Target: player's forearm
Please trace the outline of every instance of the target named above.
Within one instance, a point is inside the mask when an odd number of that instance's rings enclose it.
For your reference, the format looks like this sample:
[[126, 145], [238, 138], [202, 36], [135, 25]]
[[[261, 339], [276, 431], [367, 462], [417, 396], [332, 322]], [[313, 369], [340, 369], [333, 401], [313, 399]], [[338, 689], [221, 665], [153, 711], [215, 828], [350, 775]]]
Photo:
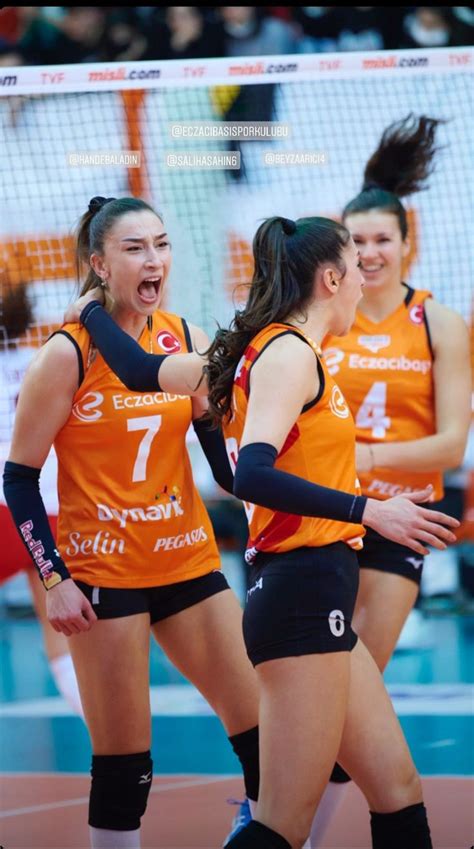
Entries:
[[428, 472], [443, 471], [457, 467], [462, 463], [465, 447], [465, 440], [462, 433], [454, 432], [436, 434], [416, 440], [404, 442], [380, 443], [371, 443], [371, 449], [374, 467], [407, 470], [405, 471]]
[[159, 374], [160, 384], [163, 391], [182, 395], [201, 396], [206, 396], [208, 391], [206, 378], [203, 374], [203, 367], [206, 362], [206, 360], [198, 354], [194, 352], [187, 354], [168, 355], [161, 365]]
[[274, 467], [278, 451], [271, 443], [249, 443], [239, 451], [234, 481], [234, 493], [239, 499], [263, 506], [273, 510], [298, 515], [331, 519], [337, 521], [360, 524], [368, 498], [319, 485]]
[[159, 355], [145, 352], [134, 339], [121, 329], [97, 301], [90, 301], [82, 311], [79, 319], [85, 326], [102, 356], [124, 385], [132, 391], [143, 392], [163, 391], [180, 395], [207, 395], [207, 385], [202, 373], [205, 360], [196, 353], [173, 355]]

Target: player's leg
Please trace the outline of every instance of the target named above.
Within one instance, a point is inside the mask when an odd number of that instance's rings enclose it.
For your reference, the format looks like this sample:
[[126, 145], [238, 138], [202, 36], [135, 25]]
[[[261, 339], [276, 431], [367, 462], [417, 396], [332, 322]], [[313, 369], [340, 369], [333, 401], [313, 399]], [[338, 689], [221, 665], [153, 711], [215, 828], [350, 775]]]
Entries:
[[78, 681], [85, 717], [91, 737], [93, 753], [89, 816], [91, 846], [95, 849], [136, 849], [140, 846], [140, 821], [145, 811], [152, 780], [151, 741], [151, 724], [149, 698], [149, 636], [150, 620], [148, 612], [133, 612], [139, 608], [140, 592], [135, 590], [109, 590], [100, 588], [100, 604], [94, 604], [95, 614], [114, 618], [99, 618], [90, 631], [68, 638]]
[[358, 566], [355, 554], [343, 543], [317, 549], [300, 549], [284, 555], [265, 556], [250, 591], [244, 618], [244, 632], [248, 653], [256, 667], [260, 683], [260, 750], [261, 782], [255, 822], [229, 843], [229, 849], [251, 849], [255, 846], [282, 847], [301, 847], [309, 833], [311, 821], [333, 765], [331, 759], [339, 744], [345, 716], [349, 685], [350, 653], [357, 640], [350, 625], [357, 590]]
[[314, 812], [326, 785], [332, 766], [332, 759], [339, 746], [344, 720], [349, 682], [349, 652], [335, 653], [278, 659], [260, 664], [257, 668], [261, 688], [260, 727], [260, 761], [261, 779], [259, 800], [255, 816], [257, 821], [271, 828], [286, 839], [291, 846], [300, 847], [307, 838]]
[[[388, 541], [373, 532], [368, 532], [364, 550], [359, 553], [360, 571], [359, 587], [353, 621], [353, 628], [374, 658], [379, 669], [383, 671], [393, 652], [404, 624], [417, 598], [423, 563], [423, 557], [414, 554], [410, 549]], [[344, 799], [351, 777], [336, 763], [329, 783], [318, 808], [311, 830], [310, 847], [316, 849], [321, 846], [329, 824]]]
[[371, 569], [361, 568], [359, 590], [354, 617], [354, 628], [374, 659], [380, 671], [383, 672], [392, 655], [405, 622], [417, 599], [419, 586], [415, 581], [395, 573]]
[[432, 849], [425, 809], [423, 804], [421, 783], [398, 720], [378, 669], [371, 656], [360, 640], [351, 655], [350, 688], [348, 706], [339, 756], [341, 764], [353, 778], [366, 796], [372, 816], [373, 849], [398, 849], [402, 846], [406, 849]]
[[242, 635], [242, 611], [236, 596], [228, 587], [223, 575], [216, 571], [200, 578], [156, 590], [156, 603], [152, 610], [152, 633], [171, 661], [200, 691], [219, 716], [226, 730], [233, 748], [242, 765], [247, 795], [252, 801], [257, 799], [259, 778], [258, 757], [258, 684], [255, 672], [247, 656]]

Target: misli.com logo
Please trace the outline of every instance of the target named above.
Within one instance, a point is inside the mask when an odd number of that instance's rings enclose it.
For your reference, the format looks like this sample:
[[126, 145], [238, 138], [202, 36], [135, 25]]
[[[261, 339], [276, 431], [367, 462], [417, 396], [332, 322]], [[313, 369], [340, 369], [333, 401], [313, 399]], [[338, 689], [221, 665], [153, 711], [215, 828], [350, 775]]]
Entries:
[[425, 56], [400, 56], [393, 54], [385, 56], [379, 56], [371, 58], [364, 58], [362, 61], [362, 70], [368, 70], [398, 68], [411, 67], [409, 68], [420, 67], [429, 67], [429, 57]]
[[127, 71], [126, 67], [123, 66], [118, 68], [108, 68], [101, 70], [89, 71], [88, 78], [89, 82], [102, 82], [132, 80], [136, 80], [159, 79], [161, 75], [161, 69], [156, 68], [150, 69], [134, 69]]
[[230, 76], [267, 74], [282, 73], [292, 73], [298, 71], [298, 63], [272, 63], [266, 64], [263, 62], [259, 61], [254, 63], [244, 63], [230, 66], [228, 72]]
[[17, 83], [17, 75], [0, 75], [0, 85], [3, 86], [15, 86]]

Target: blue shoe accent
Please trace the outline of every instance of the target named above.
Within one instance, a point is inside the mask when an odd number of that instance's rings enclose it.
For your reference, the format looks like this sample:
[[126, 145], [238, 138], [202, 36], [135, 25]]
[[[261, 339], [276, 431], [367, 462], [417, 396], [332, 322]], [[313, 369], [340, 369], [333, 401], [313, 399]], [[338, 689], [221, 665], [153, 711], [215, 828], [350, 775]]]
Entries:
[[240, 808], [232, 821], [230, 833], [227, 836], [223, 845], [225, 847], [231, 839], [238, 835], [243, 829], [247, 825], [252, 821], [252, 817], [248, 800], [247, 798], [243, 801], [232, 799], [227, 800], [229, 804], [240, 805]]

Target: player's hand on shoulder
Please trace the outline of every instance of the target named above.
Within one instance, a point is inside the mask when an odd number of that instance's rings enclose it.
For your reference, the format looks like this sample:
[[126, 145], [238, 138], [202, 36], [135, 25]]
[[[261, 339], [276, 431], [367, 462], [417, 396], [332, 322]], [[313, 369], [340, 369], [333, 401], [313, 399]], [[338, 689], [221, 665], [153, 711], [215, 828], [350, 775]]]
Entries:
[[104, 292], [102, 288], [98, 286], [90, 290], [75, 300], [66, 310], [64, 314], [64, 323], [74, 323], [79, 322], [81, 313], [85, 306], [92, 301], [95, 300], [99, 301], [103, 306], [104, 302]]

